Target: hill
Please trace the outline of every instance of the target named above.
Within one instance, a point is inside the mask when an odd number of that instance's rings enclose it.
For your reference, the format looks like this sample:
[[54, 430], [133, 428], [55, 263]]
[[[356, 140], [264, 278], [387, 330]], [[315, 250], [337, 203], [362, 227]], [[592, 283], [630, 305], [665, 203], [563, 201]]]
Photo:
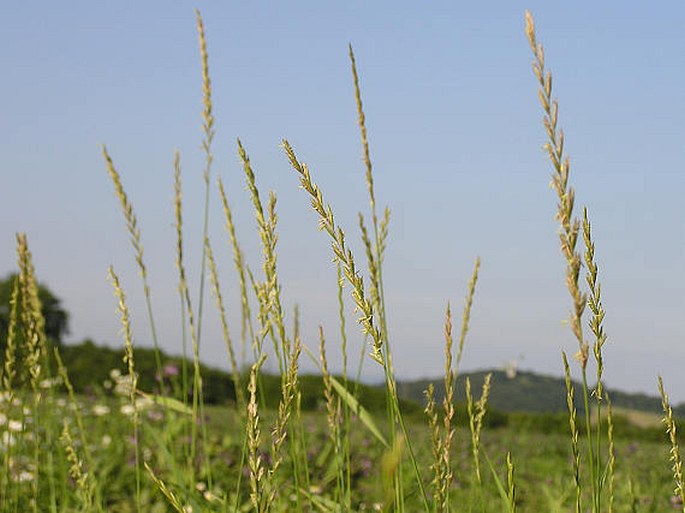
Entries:
[[[479, 396], [486, 373], [492, 372], [492, 385], [490, 393], [489, 404], [492, 408], [505, 412], [558, 413], [567, 411], [566, 397], [567, 393], [564, 378], [547, 376], [527, 371], [517, 371], [513, 377], [508, 377], [504, 370], [483, 370], [459, 375], [456, 382], [458, 401], [465, 401], [465, 391], [464, 384], [467, 377], [471, 380], [472, 395]], [[658, 397], [640, 393], [628, 393], [617, 390], [607, 389], [613, 405], [620, 409], [657, 413], [662, 411], [661, 401]], [[441, 401], [444, 395], [443, 378], [427, 379], [398, 382], [398, 393], [402, 398], [424, 404], [425, 400], [424, 391], [430, 383], [434, 383], [436, 400]], [[574, 382], [576, 404], [578, 409], [582, 410], [583, 399], [580, 393], [581, 384]], [[685, 403], [674, 407], [674, 413], [678, 416], [685, 416]]]
[[[486, 374], [492, 371], [492, 385], [488, 404], [491, 411], [533, 413], [563, 413], [567, 412], [565, 383], [563, 378], [543, 375], [527, 371], [519, 371], [511, 378], [502, 370], [483, 370], [459, 375], [456, 381], [456, 398], [458, 403], [465, 403], [464, 383], [467, 376], [471, 382], [473, 395], [478, 397]], [[90, 341], [86, 341], [81, 344], [62, 346], [61, 353], [75, 389], [80, 392], [87, 392], [101, 386], [109, 377], [110, 370], [116, 368], [124, 372], [123, 349], [115, 349], [97, 345]], [[398, 394], [403, 401], [403, 410], [410, 414], [420, 414], [425, 404], [425, 391], [430, 382], [434, 384], [436, 401], [441, 402], [444, 394], [442, 377], [433, 379], [399, 381], [397, 385]], [[209, 403], [221, 403], [235, 400], [235, 391], [229, 375], [225, 371], [201, 365], [205, 400]], [[661, 413], [661, 400], [655, 396], [627, 393], [616, 390], [608, 390], [615, 408], [627, 411]], [[147, 348], [137, 348], [134, 353], [141, 389], [151, 391], [160, 385], [155, 377], [155, 363], [153, 351]], [[303, 375], [301, 379], [303, 393], [302, 402], [304, 409], [315, 409], [322, 399], [321, 376]], [[363, 384], [352, 384], [358, 392], [362, 403], [371, 410], [383, 410], [385, 406], [385, 387]], [[262, 381], [268, 392], [266, 396], [275, 400], [280, 396], [280, 378], [264, 374]], [[163, 365], [182, 368], [182, 358], [162, 353]], [[582, 410], [581, 388], [579, 383], [574, 383], [577, 409]], [[674, 407], [674, 413], [680, 417], [685, 417], [685, 403]]]

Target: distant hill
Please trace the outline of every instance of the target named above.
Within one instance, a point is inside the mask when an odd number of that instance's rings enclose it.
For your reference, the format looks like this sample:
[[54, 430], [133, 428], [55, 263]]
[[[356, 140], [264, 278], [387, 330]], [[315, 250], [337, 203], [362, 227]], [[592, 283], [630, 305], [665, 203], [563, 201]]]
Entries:
[[[492, 383], [488, 405], [493, 408], [505, 412], [514, 412], [555, 413], [567, 411], [566, 398], [567, 394], [565, 382], [562, 377], [552, 377], [526, 371], [517, 371], [511, 379], [503, 370], [484, 370], [459, 375], [456, 382], [458, 402], [465, 401], [465, 391], [464, 384], [467, 377], [471, 380], [472, 393], [477, 399], [480, 395], [486, 373], [492, 372]], [[618, 408], [657, 413], [662, 411], [660, 398], [640, 393], [633, 394], [607, 388], [613, 405]], [[444, 396], [443, 377], [435, 379], [426, 379], [411, 381], [402, 381], [398, 383], [398, 395], [405, 399], [425, 404], [424, 392], [430, 383], [434, 383], [436, 400], [441, 401]], [[583, 403], [580, 383], [574, 382], [576, 408], [581, 412]], [[678, 416], [685, 416], [685, 403], [674, 407], [674, 413]]]
[[[482, 384], [487, 373], [492, 372], [492, 384], [488, 406], [490, 412], [554, 413], [566, 413], [566, 386], [563, 378], [547, 376], [527, 371], [519, 371], [511, 378], [502, 370], [483, 371], [459, 374], [456, 384], [456, 401], [462, 405], [465, 401], [464, 383], [467, 376], [471, 381], [472, 393], [476, 398], [480, 396]], [[123, 349], [116, 349], [100, 346], [88, 340], [80, 344], [62, 346], [61, 352], [72, 382], [78, 392], [89, 392], [101, 386], [109, 377], [109, 371], [115, 367], [124, 372]], [[436, 401], [440, 404], [444, 395], [443, 377], [439, 378], [397, 382], [398, 394], [402, 400], [402, 409], [407, 414], [421, 416], [426, 401], [424, 392], [430, 382], [434, 384]], [[235, 391], [228, 372], [201, 365], [205, 399], [209, 404], [235, 400]], [[659, 398], [642, 394], [632, 394], [609, 389], [613, 405], [617, 408], [641, 412], [661, 413], [661, 402]], [[160, 385], [155, 378], [155, 363], [153, 350], [146, 348], [136, 348], [135, 353], [136, 366], [140, 379], [139, 385], [143, 390], [154, 391]], [[358, 392], [361, 402], [372, 411], [383, 411], [385, 407], [385, 386], [360, 384], [354, 386]], [[303, 394], [302, 405], [304, 409], [313, 409], [319, 406], [322, 399], [322, 388], [321, 377], [302, 375], [301, 380]], [[264, 375], [262, 384], [268, 390], [267, 397], [272, 400], [275, 407], [280, 394], [280, 377]], [[163, 365], [182, 366], [182, 358], [161, 354]], [[574, 382], [577, 410], [582, 411], [581, 385]], [[685, 417], [685, 403], [674, 407], [675, 416]], [[246, 385], [244, 373], [242, 386]]]
[[[116, 369], [123, 373], [127, 372], [122, 348], [116, 349], [98, 345], [89, 339], [82, 343], [66, 345], [60, 348], [61, 356], [68, 371], [70, 380], [76, 392], [88, 394], [102, 391], [104, 383], [110, 379], [110, 370]], [[204, 401], [209, 404], [219, 404], [236, 401], [234, 384], [228, 372], [201, 364]], [[155, 353], [149, 348], [134, 348], [135, 366], [139, 379], [139, 389], [149, 392], [158, 390], [160, 385], [156, 372]], [[324, 404], [322, 376], [318, 375], [307, 375], [303, 374], [299, 376], [301, 396], [300, 401], [303, 410], [315, 410], [321, 408]], [[348, 385], [351, 390], [355, 391], [361, 404], [371, 411], [385, 411], [386, 394], [384, 389], [374, 386], [350, 381]], [[267, 407], [276, 409], [281, 396], [281, 380], [279, 376], [262, 373], [261, 380]], [[183, 358], [176, 356], [171, 356], [160, 350], [162, 367], [173, 368], [175, 373], [180, 373], [183, 366]], [[401, 408], [405, 415], [423, 417], [423, 407], [413, 401], [401, 400]], [[165, 383], [174, 389], [173, 379], [180, 380], [180, 374], [171, 379], [165, 378]], [[244, 390], [247, 386], [247, 372], [243, 372], [241, 385]], [[192, 375], [192, 362], [186, 362], [187, 371]]]

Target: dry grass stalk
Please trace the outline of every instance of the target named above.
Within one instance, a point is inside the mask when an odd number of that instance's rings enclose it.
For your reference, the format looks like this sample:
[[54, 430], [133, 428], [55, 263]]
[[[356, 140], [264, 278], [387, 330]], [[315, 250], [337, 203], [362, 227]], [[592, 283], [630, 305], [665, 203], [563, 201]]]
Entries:
[[108, 270], [108, 275], [114, 289], [115, 296], [117, 297], [118, 303], [117, 309], [120, 314], [124, 341], [124, 361], [127, 365], [130, 382], [129, 398], [132, 408], [133, 442], [135, 455], [136, 493], [136, 502], [139, 512], [141, 503], [140, 454], [140, 431], [139, 414], [137, 406], [137, 385], [138, 377], [135, 371], [135, 363], [133, 347], [133, 340], [131, 328], [129, 311], [126, 303], [125, 296], [118, 277], [115, 273], [111, 265]]
[[[387, 331], [384, 327], [384, 322], [382, 312], [380, 318], [380, 329], [374, 319], [374, 306], [365, 294], [363, 279], [356, 267], [352, 251], [346, 245], [344, 231], [335, 222], [332, 208], [324, 202], [323, 195], [321, 191], [312, 179], [307, 165], [298, 161], [293, 149], [287, 140], [283, 140], [283, 147], [294, 170], [299, 174], [301, 187], [309, 194], [312, 207], [319, 215], [319, 228], [326, 231], [332, 240], [331, 246], [335, 257], [335, 261], [341, 263], [345, 277], [352, 287], [351, 294], [359, 315], [358, 320], [364, 333], [370, 336], [372, 345], [371, 358], [383, 367], [386, 383], [387, 395], [393, 420], [400, 425], [405, 438], [407, 430], [399, 408], [399, 401], [392, 369], [392, 363], [385, 337]], [[410, 442], [407, 438], [406, 445], [425, 508], [428, 509], [428, 500], [415, 456]], [[402, 485], [402, 479], [396, 479], [398, 495]], [[399, 443], [393, 431], [395, 445]], [[394, 467], [399, 471], [401, 466]], [[403, 438], [402, 447], [406, 443]]]
[[443, 402], [443, 435], [442, 452], [441, 457], [443, 461], [441, 470], [442, 474], [440, 477], [440, 497], [443, 501], [440, 507], [440, 511], [449, 511], [449, 491], [453, 477], [453, 473], [451, 461], [451, 455], [452, 441], [454, 434], [453, 420], [455, 415], [454, 400], [454, 374], [452, 366], [453, 360], [452, 350], [453, 346], [451, 308], [448, 302], [446, 311], [445, 328], [445, 373], [444, 377], [445, 395]]
[[245, 267], [244, 258], [237, 239], [232, 213], [227, 198], [221, 178], [219, 177], [217, 181], [226, 221], [226, 228], [229, 234], [234, 257], [234, 263], [239, 279], [241, 298], [241, 329], [242, 351], [242, 360], [244, 363], [246, 341], [248, 336], [253, 349], [255, 358], [258, 358], [254, 345], [255, 340], [251, 314], [247, 291], [247, 282], [245, 274]]
[[[333, 448], [338, 491], [344, 493], [345, 487], [343, 469], [341, 430], [341, 425], [342, 415], [340, 398], [334, 391], [331, 376], [328, 367], [325, 345], [325, 340], [323, 328], [319, 326], [319, 342], [320, 361], [324, 388], [323, 390], [326, 406], [329, 440]], [[343, 497], [337, 497], [336, 500], [341, 501]]]
[[250, 473], [250, 483], [251, 491], [250, 498], [255, 510], [259, 512], [263, 511], [262, 505], [263, 497], [263, 480], [265, 472], [259, 452], [261, 434], [257, 395], [257, 376], [264, 361], [267, 356], [263, 355], [260, 359], [252, 365], [249, 378], [249, 383], [248, 387], [249, 399], [247, 406], [247, 427], [248, 449], [248, 466]]
[[83, 417], [79, 408], [74, 389], [58, 348], [54, 346], [53, 351], [57, 367], [58, 373], [67, 391], [79, 432], [80, 441], [84, 451], [85, 461], [88, 468], [92, 468], [92, 458], [90, 446], [87, 442], [85, 435], [86, 431], [83, 421]]
[[25, 367], [28, 372], [30, 384], [34, 392], [35, 406], [37, 406], [40, 399], [39, 384], [45, 374], [47, 366], [46, 338], [45, 333], [45, 321], [42, 315], [42, 308], [38, 293], [38, 288], [35, 277], [35, 271], [25, 234], [17, 234], [17, 250], [20, 272], [18, 277], [20, 290], [21, 308], [21, 317], [24, 333], [26, 348], [24, 353]]
[[614, 431], [612, 404], [609, 395], [605, 393], [605, 397], [607, 404], [607, 429], [609, 446], [608, 449], [609, 454], [608, 465], [608, 473], [609, 505], [609, 513], [613, 513], [614, 509], [614, 492], [615, 470], [615, 456]]
[[289, 365], [285, 379], [282, 384], [281, 390], [282, 394], [278, 409], [278, 414], [276, 422], [272, 430], [272, 451], [271, 449], [272, 461], [271, 467], [269, 470], [269, 479], [270, 489], [266, 509], [268, 509], [273, 502], [277, 494], [278, 490], [275, 479], [275, 475], [283, 460], [282, 447], [287, 437], [289, 424], [293, 408], [293, 404], [298, 387], [298, 373], [299, 359], [301, 352], [301, 343], [299, 337], [296, 337], [292, 353], [289, 358]]
[[354, 85], [355, 98], [358, 116], [358, 124], [360, 129], [364, 163], [366, 168], [366, 179], [373, 219], [374, 228], [377, 229], [378, 220], [377, 222], [375, 195], [371, 162], [366, 128], [358, 76], [356, 68], [356, 63], [353, 50], [351, 44], [349, 46], [349, 55], [353, 77]]
[[[203, 242], [197, 319], [197, 344], [200, 345], [203, 313], [205, 270], [205, 250], [204, 241], [208, 236], [209, 210], [210, 172], [213, 160], [211, 147], [214, 136], [214, 118], [212, 113], [211, 84], [209, 73], [207, 48], [203, 22], [199, 11], [195, 10], [201, 58], [203, 90], [203, 136], [202, 147], [205, 154], [205, 166], [203, 174], [205, 185], [204, 218], [203, 227]], [[200, 402], [202, 409], [204, 404], [201, 398]]]
[[10, 307], [8, 328], [4, 358], [2, 382], [3, 390], [9, 394], [9, 403], [13, 396], [13, 386], [16, 375], [16, 346], [17, 326], [19, 319], [18, 309], [19, 303], [19, 294], [20, 290], [19, 277], [17, 276], [14, 281], [13, 287], [10, 300]]
[[670, 450], [670, 459], [672, 463], [672, 471], [675, 484], [674, 493], [676, 497], [680, 498], [681, 507], [685, 513], [685, 487], [683, 475], [682, 462], [679, 450], [677, 427], [673, 414], [668, 395], [665, 390], [661, 376], [658, 376], [658, 387], [662, 401], [662, 406], [664, 414], [662, 420], [670, 440], [671, 447]]
[[[182, 197], [180, 155], [176, 151], [174, 162], [174, 176], [175, 188], [174, 205], [177, 239], [177, 253], [176, 264], [179, 275], [179, 291], [182, 302], [185, 306], [185, 312], [182, 308], [183, 319], [187, 318], [193, 355], [192, 419], [191, 426], [191, 439], [189, 459], [191, 468], [194, 468], [194, 462], [197, 449], [197, 420], [200, 416], [203, 404], [202, 395], [202, 383], [200, 367], [199, 342], [199, 335], [192, 306], [183, 257], [184, 253], [183, 248]], [[183, 371], [185, 380], [185, 353], [184, 355]], [[185, 335], [184, 337], [184, 354], [185, 352]], [[185, 331], [185, 321], [182, 327]], [[203, 247], [203, 256], [206, 251]], [[183, 390], [185, 395], [188, 390]], [[203, 435], [203, 440], [207, 438]]]
[[557, 194], [558, 199], [557, 218], [561, 224], [560, 240], [562, 252], [567, 262], [566, 284], [572, 299], [573, 307], [569, 321], [573, 332], [579, 344], [579, 350], [576, 356], [583, 369], [587, 366], [589, 347], [584, 338], [581, 321], [586, 302], [586, 298], [579, 288], [579, 275], [582, 259], [576, 247], [580, 229], [580, 221], [573, 216], [575, 193], [573, 188], [568, 184], [570, 161], [564, 150], [564, 131], [558, 128], [558, 101], [552, 98], [552, 77], [550, 72], [545, 70], [544, 52], [542, 45], [537, 43], [532, 15], [526, 11], [526, 33], [534, 56], [533, 69], [539, 84], [538, 94], [544, 113], [544, 125], [548, 139], [545, 148], [554, 168], [552, 179], [552, 185]]
[[208, 238], [205, 242], [206, 247], [206, 251], [210, 272], [210, 276], [212, 287], [220, 317], [222, 328], [222, 332], [226, 345], [230, 360], [232, 377], [236, 395], [236, 398], [240, 411], [244, 411], [246, 403], [240, 380], [240, 374], [232, 342], [226, 317], [226, 313], [219, 283], [218, 273], [212, 250]]
[[144, 465], [147, 471], [149, 476], [157, 487], [177, 513], [188, 513], [188, 510], [182, 505], [180, 501], [174, 493], [168, 487], [162, 480], [157, 477], [151, 467], [145, 462]]
[[510, 513], [515, 513], [516, 509], [516, 492], [514, 476], [514, 472], [515, 470], [512, 455], [511, 457], [511, 452], [507, 452], [506, 460], [507, 472], [507, 491], [509, 503], [509, 508]]
[[484, 416], [485, 418], [487, 403], [491, 387], [491, 383], [492, 373], [487, 373], [482, 387], [480, 399], [474, 403], [471, 391], [471, 385], [469, 377], [465, 380], [466, 390], [467, 405], [472, 442], [472, 453], [474, 461], [475, 471], [476, 476], [479, 487], [482, 487], [482, 479], [480, 467], [480, 440]]
[[69, 474], [76, 484], [78, 490], [77, 494], [81, 502], [84, 511], [90, 511], [93, 501], [93, 495], [94, 485], [92, 475], [84, 471], [82, 461], [77, 453], [67, 420], [64, 418], [61, 439], [64, 446], [69, 464]]
[[[561, 248], [567, 264], [566, 284], [573, 301], [570, 324], [580, 349], [574, 357], [579, 361], [582, 371], [584, 411], [588, 444], [587, 449], [592, 491], [592, 511], [599, 513], [602, 509], [603, 464], [601, 454], [601, 402], [603, 397], [601, 380], [603, 371], [602, 347], [606, 341], [602, 323], [605, 315], [601, 301], [601, 289], [598, 279], [598, 270], [594, 258], [595, 247], [591, 237], [590, 224], [587, 218], [587, 210], [584, 211], [583, 236], [586, 248], [585, 261], [587, 268], [586, 281], [589, 288], [589, 298], [580, 290], [579, 275], [582, 264], [580, 252], [576, 249], [581, 223], [573, 214], [575, 191], [568, 183], [570, 162], [565, 152], [563, 131], [558, 128], [558, 102], [552, 98], [552, 77], [550, 72], [545, 70], [543, 46], [537, 43], [533, 19], [530, 13], [526, 11], [526, 33], [534, 56], [533, 69], [539, 85], [538, 95], [544, 112], [544, 124], [548, 140], [545, 147], [553, 166], [552, 185], [558, 196], [557, 216], [561, 226], [560, 236]], [[585, 340], [581, 319], [587, 302], [593, 314], [590, 324], [595, 340], [593, 350], [597, 366], [597, 388], [594, 392], [598, 419], [594, 441], [590, 417], [589, 398], [586, 371], [589, 354], [589, 343]]]
[[601, 300], [601, 286], [598, 279], [598, 269], [595, 259], [595, 246], [591, 234], [591, 228], [586, 207], [583, 212], [583, 235], [586, 249], [585, 256], [585, 262], [587, 270], [586, 279], [589, 290], [588, 305], [593, 315], [589, 322], [590, 327], [595, 339], [593, 351], [597, 366], [596, 374], [597, 384], [595, 395], [598, 402], [604, 397], [602, 381], [603, 367], [602, 349], [607, 339], [603, 326], [603, 321], [605, 316], [605, 312]]
[[352, 252], [346, 245], [344, 231], [336, 225], [331, 207], [325, 203], [321, 191], [313, 181], [307, 165], [299, 162], [291, 146], [287, 140], [283, 140], [283, 145], [291, 165], [300, 176], [301, 187], [310, 195], [312, 208], [320, 215], [319, 228], [326, 231], [332, 239], [332, 248], [337, 261], [342, 264], [344, 275], [352, 287], [352, 296], [359, 314], [358, 322], [362, 325], [363, 331], [372, 337], [372, 350], [371, 357], [381, 365], [385, 365], [382, 353], [382, 337], [381, 332], [374, 323], [374, 313], [372, 303], [365, 295], [363, 280], [357, 269]]
[[266, 212], [261, 201], [254, 174], [249, 158], [239, 139], [238, 146], [239, 155], [243, 165], [248, 188], [252, 197], [257, 222], [263, 251], [264, 259], [263, 269], [265, 278], [262, 299], [267, 301], [265, 308], [269, 315], [269, 323], [275, 327], [278, 337], [278, 344], [274, 338], [274, 349], [279, 362], [279, 369], [282, 376], [284, 376], [287, 368], [287, 359], [290, 352], [290, 343], [286, 335], [284, 317], [280, 294], [280, 287], [277, 274], [277, 259], [276, 252], [277, 236], [276, 229], [277, 217], [275, 209], [276, 205], [276, 195], [270, 191]]
[[106, 147], [102, 146], [102, 152], [106, 165], [108, 173], [113, 183], [115, 189], [115, 193], [120, 203], [124, 216], [129, 237], [134, 250], [136, 263], [137, 263], [142, 280], [148, 315], [154, 347], [156, 365], [158, 374], [162, 376], [162, 368], [157, 333], [151, 303], [151, 293], [147, 276], [147, 269], [143, 259], [144, 249], [141, 240], [141, 235], [137, 220], [133, 208], [123, 187], [120, 176], [114, 165], [112, 160], [107, 151]]
[[380, 278], [380, 268], [365, 224], [363, 215], [359, 212], [358, 217], [358, 222], [361, 234], [362, 241], [367, 259], [369, 275], [369, 291], [370, 299], [374, 307], [377, 312], [381, 310], [381, 304], [380, 289], [381, 285]]
[[431, 482], [433, 486], [433, 496], [434, 508], [436, 512], [440, 512], [443, 502], [441, 480], [443, 473], [443, 457], [442, 440], [439, 420], [434, 397], [434, 383], [430, 383], [424, 392], [426, 399], [426, 406], [424, 411], [428, 418], [428, 424], [431, 435], [431, 440], [433, 459], [431, 466], [433, 473], [433, 478]]
[[574, 481], [576, 490], [575, 513], [581, 513], [581, 501], [582, 491], [580, 471], [579, 433], [576, 421], [577, 417], [577, 413], [574, 401], [574, 389], [571, 378], [569, 365], [566, 354], [562, 353], [565, 375], [565, 381], [567, 392], [567, 405], [569, 413], [569, 424], [571, 436]]
[[474, 264], [474, 268], [472, 274], [469, 284], [463, 312], [461, 329], [456, 362], [456, 367], [458, 368], [461, 358], [469, 324], [472, 305], [479, 273], [481, 262], [479, 257], [477, 257]]

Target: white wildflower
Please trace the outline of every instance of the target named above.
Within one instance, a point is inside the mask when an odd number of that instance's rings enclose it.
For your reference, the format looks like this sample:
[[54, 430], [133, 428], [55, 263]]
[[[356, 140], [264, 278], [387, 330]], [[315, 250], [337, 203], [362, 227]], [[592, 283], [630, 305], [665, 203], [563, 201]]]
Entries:
[[21, 421], [15, 420], [9, 420], [8, 423], [8, 430], [12, 432], [19, 432], [23, 430], [23, 424]]
[[96, 416], [102, 416], [107, 415], [110, 413], [110, 409], [107, 405], [103, 405], [97, 404], [92, 408], [92, 413]]

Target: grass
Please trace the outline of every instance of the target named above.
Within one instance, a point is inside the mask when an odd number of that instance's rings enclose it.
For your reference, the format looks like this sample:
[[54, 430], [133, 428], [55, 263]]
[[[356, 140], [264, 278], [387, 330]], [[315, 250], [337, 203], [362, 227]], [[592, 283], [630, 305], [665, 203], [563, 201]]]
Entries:
[[[563, 353], [568, 411], [567, 434], [533, 432], [514, 427], [488, 429], [485, 421], [492, 381], [487, 375], [479, 392], [466, 379], [466, 413], [457, 416], [455, 386], [481, 266], [477, 258], [466, 295], [455, 356], [451, 305], [446, 305], [444, 394], [438, 405], [432, 385], [426, 392], [425, 418], [419, 421], [402, 410], [393, 363], [392, 339], [386, 319], [383, 266], [390, 221], [389, 208], [379, 217], [361, 93], [353, 48], [349, 49], [369, 202], [369, 217], [358, 214], [365, 257], [359, 260], [350, 248], [350, 232], [343, 230], [310, 169], [286, 139], [282, 141], [284, 152], [329, 241], [338, 272], [339, 327], [319, 327], [319, 342], [301, 340], [296, 312], [293, 327], [287, 326], [277, 260], [278, 223], [276, 194], [261, 195], [246, 147], [236, 141], [264, 255], [259, 273], [244, 260], [234, 225], [230, 202], [220, 179], [217, 184], [241, 290], [241, 341], [252, 350], [252, 362], [246, 377], [239, 368], [208, 232], [214, 122], [207, 45], [201, 17], [197, 14], [203, 84], [204, 220], [198, 299], [194, 306], [186, 277], [180, 154], [174, 160], [175, 213], [183, 353], [187, 357], [189, 339], [192, 369], [183, 360], [170, 379], [147, 391], [140, 388], [124, 287], [111, 267], [109, 273], [121, 317], [126, 373], [116, 372], [90, 396], [76, 396], [59, 354], [46, 338], [31, 255], [25, 235], [17, 236], [18, 274], [13, 293], [1, 393], [3, 475], [0, 481], [0, 507], [2, 512], [45, 511], [256, 511], [430, 511], [660, 511], [672, 507], [685, 510], [685, 494], [677, 428], [663, 383], [659, 382], [669, 446], [646, 440], [633, 441], [614, 436], [620, 426], [602, 384], [605, 313], [588, 211], [577, 217], [576, 200], [549, 71], [530, 14], [526, 13], [526, 31], [531, 47], [558, 206], [560, 244], [571, 305], [569, 324], [579, 346], [574, 359], [582, 373], [580, 410], [570, 376], [569, 358]], [[222, 406], [205, 405], [199, 357], [207, 270], [222, 327], [237, 402]], [[103, 147], [104, 165], [113, 183], [142, 280], [159, 377], [166, 372], [157, 343], [151, 292], [138, 222], [113, 159]], [[366, 410], [358, 400], [357, 386], [349, 378], [368, 359], [383, 370], [386, 412]], [[304, 352], [318, 363], [322, 376], [323, 400], [318, 413], [304, 412], [299, 362]], [[368, 353], [361, 353], [357, 369], [348, 368], [345, 304], [351, 298], [359, 325], [368, 339]], [[267, 359], [276, 359], [280, 373], [278, 407], [268, 408], [262, 367]], [[331, 333], [339, 333], [344, 363], [341, 377], [328, 371], [327, 352]], [[343, 282], [349, 286], [349, 299], [343, 293]], [[318, 345], [318, 355], [308, 348]]]

